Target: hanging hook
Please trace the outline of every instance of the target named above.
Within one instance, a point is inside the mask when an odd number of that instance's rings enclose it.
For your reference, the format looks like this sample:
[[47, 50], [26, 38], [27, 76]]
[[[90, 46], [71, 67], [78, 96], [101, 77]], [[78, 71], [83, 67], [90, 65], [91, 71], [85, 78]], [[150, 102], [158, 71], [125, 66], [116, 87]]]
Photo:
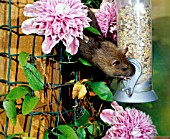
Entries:
[[122, 90], [122, 91], [126, 92], [126, 93], [129, 97], [132, 96], [134, 88], [138, 80], [142, 73], [142, 68], [140, 63], [136, 60], [131, 58], [130, 60], [129, 58], [130, 63], [134, 66], [135, 70], [135, 74], [131, 77], [129, 78], [131, 79], [123, 80], [124, 89], [123, 87]]

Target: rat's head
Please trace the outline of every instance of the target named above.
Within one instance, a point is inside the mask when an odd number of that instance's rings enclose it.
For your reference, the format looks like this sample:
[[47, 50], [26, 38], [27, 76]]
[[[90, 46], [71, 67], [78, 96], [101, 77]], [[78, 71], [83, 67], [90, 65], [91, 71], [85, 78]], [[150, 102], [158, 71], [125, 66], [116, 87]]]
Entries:
[[117, 48], [113, 43], [106, 41], [102, 43], [102, 45], [101, 49], [97, 50], [95, 55], [96, 55], [93, 60], [96, 66], [104, 72], [108, 77], [120, 76], [128, 77], [132, 75], [133, 73], [133, 67], [126, 57], [126, 53], [128, 50], [128, 48], [126, 48], [122, 50]]
[[115, 56], [110, 60], [110, 64], [111, 68], [113, 68], [114, 71], [114, 75], [111, 73], [113, 76], [123, 76], [128, 77], [133, 75], [134, 69], [132, 65], [129, 61], [126, 56], [126, 54], [128, 50], [127, 46], [126, 48], [121, 50], [122, 49], [118, 49], [117, 54], [115, 52]]

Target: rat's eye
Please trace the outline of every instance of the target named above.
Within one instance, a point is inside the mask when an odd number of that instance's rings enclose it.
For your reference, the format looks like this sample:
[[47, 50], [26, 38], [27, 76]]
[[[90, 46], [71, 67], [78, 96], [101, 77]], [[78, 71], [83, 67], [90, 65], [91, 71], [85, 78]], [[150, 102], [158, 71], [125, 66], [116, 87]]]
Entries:
[[109, 63], [112, 65], [116, 65], [120, 64], [120, 61], [118, 60], [113, 60]]

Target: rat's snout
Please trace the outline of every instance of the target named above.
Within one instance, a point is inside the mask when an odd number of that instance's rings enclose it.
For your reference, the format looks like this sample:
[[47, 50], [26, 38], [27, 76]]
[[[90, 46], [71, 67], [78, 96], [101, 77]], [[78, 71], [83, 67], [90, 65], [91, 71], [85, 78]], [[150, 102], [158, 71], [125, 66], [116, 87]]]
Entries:
[[128, 72], [129, 76], [133, 76], [135, 73], [135, 69], [134, 64], [133, 66], [130, 62], [129, 67], [129, 74]]
[[126, 70], [124, 69], [122, 70], [126, 72], [126, 76], [131, 76], [135, 74], [135, 68], [130, 62], [128, 68], [126, 68]]

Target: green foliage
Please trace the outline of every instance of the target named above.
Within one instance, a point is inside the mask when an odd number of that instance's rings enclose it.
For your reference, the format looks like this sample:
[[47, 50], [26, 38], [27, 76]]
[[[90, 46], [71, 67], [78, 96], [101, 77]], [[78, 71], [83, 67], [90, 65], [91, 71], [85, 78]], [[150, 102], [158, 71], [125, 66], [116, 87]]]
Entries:
[[[38, 91], [42, 89], [44, 85], [44, 81], [41, 75], [35, 67], [27, 62], [27, 60], [28, 56], [30, 55], [24, 52], [20, 52], [19, 55], [19, 62], [23, 69], [25, 75], [30, 87], [26, 86], [19, 86], [14, 88], [6, 95], [6, 99], [4, 99], [3, 104], [6, 114], [9, 119], [13, 124], [14, 125], [16, 125], [17, 112], [15, 104], [15, 100], [17, 100], [23, 98], [24, 98], [24, 100], [22, 106], [22, 114], [26, 115], [27, 114], [31, 112], [34, 109], [38, 102], [38, 98], [36, 96], [32, 96], [32, 90], [38, 90]], [[15, 135], [10, 135], [13, 136]]]
[[97, 35], [101, 35], [101, 33], [96, 29], [91, 26], [84, 29], [88, 31], [89, 31]]
[[41, 75], [36, 68], [32, 65], [28, 63], [27, 64], [27, 65], [23, 67], [24, 73], [28, 82], [30, 87], [34, 90], [40, 91], [43, 87], [44, 85], [44, 81]]
[[81, 58], [78, 59], [83, 65], [88, 66], [92, 66], [90, 63], [85, 60]]
[[143, 103], [142, 105], [150, 109], [153, 107], [152, 103]]
[[58, 135], [58, 139], [68, 139], [66, 136], [62, 135]]
[[106, 101], [113, 102], [113, 95], [108, 86], [102, 82], [87, 82], [87, 83], [90, 87], [101, 99]]
[[30, 54], [28, 54], [24, 52], [20, 52], [19, 55], [19, 62], [22, 67], [24, 71], [24, 73], [31, 89], [36, 90], [38, 91], [42, 89], [44, 85], [44, 81], [41, 75], [37, 69], [32, 65], [29, 63], [27, 63], [27, 59], [29, 55]]
[[48, 137], [48, 133], [49, 134], [47, 130], [45, 130], [44, 133], [43, 139], [49, 139]]
[[101, 4], [102, 0], [81, 0], [85, 5], [91, 8], [99, 8], [100, 6], [100, 2]]
[[21, 66], [26, 66], [27, 64], [27, 59], [29, 55], [29, 54], [24, 52], [20, 52], [19, 55], [19, 62]]
[[91, 135], [98, 136], [100, 136], [102, 134], [101, 125], [99, 122], [95, 121], [95, 122], [92, 123], [94, 124], [91, 124], [87, 127], [88, 131]]
[[22, 137], [22, 139], [36, 139], [38, 138], [30, 137]]
[[79, 139], [86, 139], [86, 132], [84, 128], [78, 127], [77, 132]]
[[64, 53], [67, 57], [68, 61], [70, 62], [73, 57], [73, 55], [72, 55], [65, 50]]
[[26, 115], [27, 114], [32, 111], [37, 104], [38, 102], [38, 98], [36, 96], [32, 96], [28, 94], [25, 96], [24, 102], [23, 100], [22, 110], [22, 114]]
[[76, 126], [83, 126], [87, 124], [88, 122], [89, 117], [90, 115], [88, 111], [86, 110], [85, 110], [83, 115], [76, 120], [75, 123]]
[[69, 126], [67, 125], [59, 125], [57, 128], [62, 134], [59, 135], [59, 138], [62, 139], [78, 139], [78, 137], [74, 130]]
[[27, 86], [20, 86], [13, 88], [8, 94], [6, 97], [6, 99], [14, 100], [19, 99], [26, 95], [26, 94], [31, 93], [31, 89]]
[[[24, 132], [20, 132], [22, 133], [14, 133], [9, 135], [7, 139], [13, 139], [14, 137], [18, 137], [19, 136], [20, 137], [26, 133]], [[30, 137], [29, 139], [31, 139]]]
[[3, 102], [3, 106], [7, 115], [7, 116], [11, 122], [15, 125], [16, 125], [17, 111], [16, 112], [15, 100], [20, 99], [25, 96], [22, 106], [22, 113], [25, 115], [32, 111], [37, 104], [38, 102], [38, 98], [34, 96], [31, 96], [31, 88], [27, 86], [19, 86], [17, 87], [12, 89], [9, 93], [10, 94], [7, 94], [6, 98]]
[[16, 126], [17, 116], [17, 111], [15, 106], [15, 102], [12, 100], [10, 100], [4, 99], [3, 104], [3, 106], [5, 110], [7, 116], [14, 126], [15, 124]]

